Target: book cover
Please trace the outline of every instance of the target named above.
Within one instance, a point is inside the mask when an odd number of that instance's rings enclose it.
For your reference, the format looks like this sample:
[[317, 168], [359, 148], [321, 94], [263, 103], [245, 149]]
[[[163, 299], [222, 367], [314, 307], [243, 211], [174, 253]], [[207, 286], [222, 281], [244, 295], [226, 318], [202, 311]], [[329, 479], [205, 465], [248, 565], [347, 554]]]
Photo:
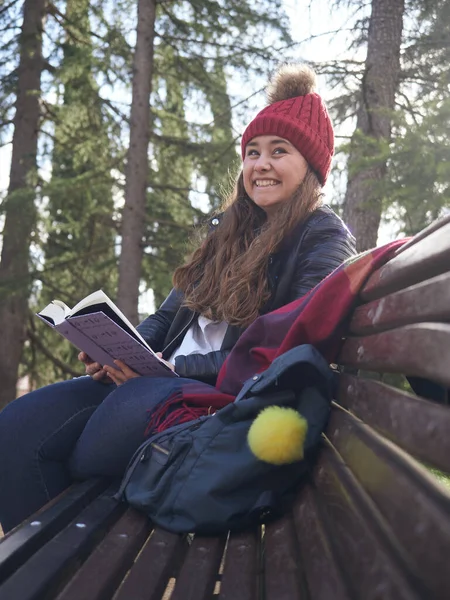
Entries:
[[54, 300], [36, 315], [98, 363], [115, 367], [113, 360], [119, 359], [126, 363], [131, 369], [144, 376], [177, 376], [174, 372], [158, 357], [120, 310], [107, 296], [103, 291], [99, 290], [88, 296], [71, 309], [61, 301]]

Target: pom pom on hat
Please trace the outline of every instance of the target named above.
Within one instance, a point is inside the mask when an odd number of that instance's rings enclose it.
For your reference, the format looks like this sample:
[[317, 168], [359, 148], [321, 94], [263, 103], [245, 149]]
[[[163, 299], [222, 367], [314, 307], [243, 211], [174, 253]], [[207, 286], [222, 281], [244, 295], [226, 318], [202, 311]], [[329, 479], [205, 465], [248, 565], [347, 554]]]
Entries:
[[287, 140], [300, 152], [317, 175], [322, 185], [326, 182], [331, 166], [331, 162], [334, 151], [334, 133], [326, 107], [320, 96], [314, 92], [316, 81], [315, 72], [305, 65], [291, 65], [283, 65], [275, 74], [268, 86], [267, 95], [270, 104], [258, 113], [245, 130], [241, 142], [242, 159], [245, 157], [245, 149], [248, 142], [255, 137], [265, 135], [275, 135]]
[[316, 74], [306, 65], [297, 65], [285, 64], [273, 76], [268, 85], [266, 92], [267, 99], [269, 104], [273, 104], [287, 99], [305, 95], [314, 92], [316, 87]]
[[277, 406], [269, 406], [260, 412], [250, 427], [248, 434], [248, 443], [253, 454], [259, 459], [265, 462], [277, 465], [286, 464], [301, 460], [304, 454], [304, 444], [308, 428], [307, 421], [295, 409]]

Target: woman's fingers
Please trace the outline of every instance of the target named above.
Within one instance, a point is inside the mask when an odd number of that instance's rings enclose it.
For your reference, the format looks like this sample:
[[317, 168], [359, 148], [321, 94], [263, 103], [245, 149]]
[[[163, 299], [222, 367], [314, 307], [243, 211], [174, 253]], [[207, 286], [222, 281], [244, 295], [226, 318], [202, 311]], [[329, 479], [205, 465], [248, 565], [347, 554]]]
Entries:
[[88, 364], [93, 362], [92, 360], [85, 352], [81, 351], [78, 355], [78, 360], [79, 360], [85, 364]]
[[123, 361], [119, 360], [114, 360], [115, 365], [116, 364], [126, 377], [126, 379], [139, 377], [140, 375], [127, 366]]
[[94, 363], [90, 363], [86, 365], [86, 373], [92, 377], [97, 373], [103, 369], [102, 365], [99, 364], [101, 363], [95, 362]]
[[78, 358], [85, 366], [85, 370], [86, 374], [90, 376], [96, 380], [102, 379], [106, 375], [101, 364], [97, 362], [93, 362], [92, 359], [83, 351], [78, 354]]
[[129, 379], [141, 376], [135, 372], [126, 365], [123, 361], [117, 360], [113, 361], [117, 365], [117, 369], [109, 366], [103, 366], [97, 362], [92, 362], [91, 358], [84, 352], [79, 352], [78, 359], [85, 364], [86, 374], [96, 381], [104, 381], [107, 377], [117, 385], [120, 385]]
[[92, 360], [85, 352], [81, 351], [78, 355], [78, 359], [85, 365], [85, 370], [86, 374], [90, 376], [93, 380], [101, 382], [108, 384], [111, 383], [111, 379], [109, 378], [107, 373], [101, 364], [97, 362], [93, 362]]
[[175, 365], [167, 361], [162, 358], [162, 354], [163, 353], [159, 352], [154, 353], [161, 359], [163, 363], [167, 366], [174, 372], [175, 372]]
[[[85, 370], [86, 374], [96, 381], [103, 381], [107, 378], [107, 374], [103, 367], [100, 363], [96, 362], [92, 362], [91, 358], [84, 352], [80, 352], [78, 356], [79, 360], [85, 364]], [[107, 383], [109, 381], [104, 381]]]
[[132, 378], [140, 377], [140, 375], [135, 372], [127, 366], [124, 362], [119, 360], [115, 360], [114, 362], [117, 366], [117, 368], [114, 368], [108, 365], [103, 368], [107, 374], [112, 380], [116, 385], [120, 385], [128, 380]]
[[107, 373], [106, 373], [105, 369], [101, 368], [101, 369], [91, 375], [91, 378], [96, 381], [100, 381], [104, 379], [107, 377]]
[[124, 374], [120, 371], [111, 367], [108, 366], [104, 368], [106, 372], [108, 377], [118, 386], [125, 382]]
[[175, 372], [175, 365], [169, 362], [162, 359], [162, 362], [174, 372]]

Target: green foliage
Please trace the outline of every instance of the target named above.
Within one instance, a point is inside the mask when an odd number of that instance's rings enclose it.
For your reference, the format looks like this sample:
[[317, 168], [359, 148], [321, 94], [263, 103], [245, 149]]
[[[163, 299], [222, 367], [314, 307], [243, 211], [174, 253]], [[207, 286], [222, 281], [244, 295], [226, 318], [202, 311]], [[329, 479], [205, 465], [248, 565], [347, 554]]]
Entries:
[[9, 4], [4, 8], [0, 7], [0, 147], [11, 140], [11, 130], [10, 125], [14, 115], [13, 109], [15, 100], [15, 94], [17, 82], [17, 70], [19, 54], [18, 49], [18, 35], [19, 31], [18, 22], [20, 18], [21, 3], [17, 1]]
[[390, 204], [395, 204], [402, 218], [404, 231], [407, 235], [415, 234], [441, 215], [445, 207], [450, 207], [450, 149], [448, 145], [448, 138], [450, 134], [450, 102], [446, 99], [429, 101], [423, 105], [424, 115], [420, 122], [409, 124], [403, 123], [397, 134], [390, 158], [386, 194]]
[[[29, 255], [34, 278], [29, 304], [31, 310], [21, 372], [31, 376], [33, 387], [81, 372], [73, 347], [35, 319], [32, 313], [55, 297], [71, 305], [88, 293], [101, 287], [114, 298], [117, 279], [117, 256], [120, 245], [120, 210], [123, 200], [125, 161], [128, 138], [128, 115], [131, 96], [131, 63], [135, 38], [136, 4], [133, 0], [55, 0], [49, 4], [44, 36], [45, 69], [42, 79], [43, 99], [39, 151], [39, 195], [35, 201], [39, 216]], [[292, 43], [280, 0], [255, 2], [231, 0], [198, 0], [158, 3], [154, 63], [151, 141], [149, 151], [150, 173], [147, 195], [148, 206], [144, 245], [143, 283], [154, 291], [157, 304], [170, 289], [172, 272], [187, 255], [193, 226], [206, 218], [204, 214], [220, 204], [227, 186], [230, 166], [237, 162], [236, 144], [238, 136], [231, 116], [244, 117], [243, 95], [230, 96], [229, 83], [238, 76], [245, 82], [253, 75], [266, 77], [281, 55], [288, 59], [286, 49]], [[0, 10], [0, 31], [5, 32], [0, 49], [0, 142], [10, 140], [15, 95], [18, 40], [23, 2], [19, 0]]]
[[178, 77], [174, 49], [169, 46], [162, 46], [156, 55], [157, 72], [165, 75], [155, 78], [154, 85], [156, 89], [153, 115], [152, 158], [150, 165], [150, 187], [148, 193], [148, 203], [145, 244], [145, 256], [143, 266], [145, 284], [154, 290], [156, 302], [160, 303], [171, 287], [171, 275], [183, 256], [185, 238], [193, 222], [195, 212], [189, 200], [194, 176], [194, 158], [192, 152], [194, 145], [190, 142], [189, 129], [185, 112], [185, 86]]
[[372, 166], [384, 164], [390, 155], [390, 150], [389, 143], [383, 138], [376, 138], [366, 135], [360, 130], [356, 130], [349, 145], [342, 145], [340, 148], [341, 151], [347, 151], [351, 152], [353, 158], [351, 168], [349, 167], [348, 175], [351, 176], [360, 171]]
[[447, 87], [450, 81], [448, 66], [450, 59], [450, 3], [446, 0], [411, 0], [408, 4], [408, 12], [407, 33], [405, 37], [403, 64], [403, 79], [407, 86], [412, 83], [418, 91], [416, 98], [420, 100], [427, 100], [448, 94]]
[[[449, 127], [448, 87], [450, 80], [448, 65], [450, 60], [450, 2], [446, 0], [414, 0], [406, 3], [401, 54], [401, 73], [396, 99], [396, 110], [392, 115], [393, 127], [390, 144], [367, 140], [357, 131], [352, 144], [339, 143], [333, 178], [342, 197], [347, 173], [347, 158], [352, 153], [352, 169], [356, 170], [378, 164], [387, 158], [386, 178], [378, 186], [377, 195], [383, 198], [383, 220], [395, 223], [397, 232], [410, 235], [419, 231], [450, 208], [449, 191], [450, 178], [448, 141]], [[365, 62], [350, 57], [342, 62], [341, 58], [320, 66], [318, 70], [327, 74], [332, 87], [336, 87], [333, 100], [329, 104], [335, 124], [348, 131], [353, 129], [361, 97], [361, 87]], [[344, 5], [354, 11], [351, 22], [354, 31], [348, 48], [364, 48], [367, 41], [368, 14], [370, 5], [359, 0], [336, 0], [338, 6]]]
[[[64, 90], [53, 107], [54, 131], [51, 180], [43, 187], [48, 201], [41, 226], [44, 236], [41, 247], [46, 271], [40, 278], [44, 286], [36, 293], [38, 306], [42, 307], [55, 298], [65, 301], [70, 306], [92, 291], [102, 287], [109, 295], [114, 295], [116, 282], [115, 229], [113, 221], [113, 208], [110, 142], [99, 96], [99, 91], [93, 73], [93, 49], [91, 44], [88, 0], [68, 0], [66, 7], [66, 23], [65, 38], [61, 45], [63, 57], [54, 77], [54, 83]], [[64, 375], [58, 362], [73, 370], [80, 369], [76, 359], [77, 351], [42, 325], [30, 334], [30, 344], [24, 357], [35, 384], [42, 385]], [[40, 355], [37, 368], [35, 345], [47, 340], [53, 357], [45, 359]]]
[[156, 28], [158, 42], [155, 47], [152, 105], [153, 129], [151, 142], [150, 178], [144, 260], [143, 264], [145, 285], [154, 289], [156, 305], [160, 303], [170, 289], [172, 273], [189, 252], [192, 226], [204, 219], [204, 212], [220, 206], [229, 177], [230, 166], [237, 162], [236, 143], [238, 137], [232, 129], [232, 102], [226, 86], [231, 72], [265, 72], [274, 62], [267, 44], [255, 46], [255, 39], [273, 36], [281, 45], [290, 43], [280, 2], [251, 4], [229, 0], [223, 3], [213, 0], [158, 5]]

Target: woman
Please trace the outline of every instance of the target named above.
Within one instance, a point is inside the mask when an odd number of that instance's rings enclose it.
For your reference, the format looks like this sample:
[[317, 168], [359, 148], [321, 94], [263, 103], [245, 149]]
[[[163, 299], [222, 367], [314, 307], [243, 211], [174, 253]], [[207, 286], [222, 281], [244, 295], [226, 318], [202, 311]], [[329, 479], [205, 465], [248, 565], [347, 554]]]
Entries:
[[276, 309], [304, 295], [355, 251], [354, 239], [337, 215], [321, 201], [321, 190], [329, 174], [333, 150], [333, 130], [323, 101], [314, 91], [315, 74], [305, 66], [287, 66], [278, 71], [269, 89], [269, 105], [259, 113], [247, 127], [242, 138], [243, 167], [234, 192], [221, 214], [211, 220], [209, 234], [187, 264], [177, 269], [174, 275], [174, 288], [159, 309], [137, 327], [142, 335], [181, 377], [151, 378], [140, 377], [119, 361], [116, 369], [93, 363], [84, 353], [79, 354], [89, 376], [60, 383], [37, 390], [10, 403], [0, 415], [0, 520], [5, 531], [9, 530], [69, 485], [75, 476], [81, 478], [93, 475], [120, 477], [133, 453], [143, 440], [149, 417], [157, 406], [173, 395], [188, 378], [214, 384], [221, 366], [241, 334], [259, 315]]

